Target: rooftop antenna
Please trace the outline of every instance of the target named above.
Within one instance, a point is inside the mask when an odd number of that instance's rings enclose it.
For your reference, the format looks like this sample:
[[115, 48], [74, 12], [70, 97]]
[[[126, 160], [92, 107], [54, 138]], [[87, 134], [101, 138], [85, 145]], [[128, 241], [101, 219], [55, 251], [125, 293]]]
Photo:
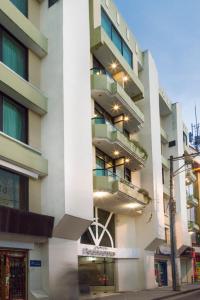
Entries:
[[197, 108], [195, 104], [195, 121], [194, 125], [192, 122], [191, 127], [191, 131], [189, 135], [190, 142], [194, 148], [198, 151], [200, 151], [200, 123], [198, 121], [197, 112]]

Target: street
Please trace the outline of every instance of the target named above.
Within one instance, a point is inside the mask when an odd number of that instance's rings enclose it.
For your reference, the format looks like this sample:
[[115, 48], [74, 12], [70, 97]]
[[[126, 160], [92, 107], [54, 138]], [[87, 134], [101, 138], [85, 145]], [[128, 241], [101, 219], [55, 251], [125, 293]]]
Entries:
[[195, 291], [197, 292], [187, 294], [185, 295], [181, 295], [170, 299], [175, 300], [180, 300], [178, 299], [183, 300], [195, 300], [193, 299], [199, 300], [200, 298], [200, 291]]

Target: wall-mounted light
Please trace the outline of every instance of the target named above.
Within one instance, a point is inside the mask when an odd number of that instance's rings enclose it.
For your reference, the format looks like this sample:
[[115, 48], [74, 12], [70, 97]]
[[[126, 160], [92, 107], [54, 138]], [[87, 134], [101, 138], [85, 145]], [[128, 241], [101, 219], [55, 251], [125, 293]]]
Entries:
[[125, 163], [129, 163], [130, 162], [130, 158], [125, 158]]

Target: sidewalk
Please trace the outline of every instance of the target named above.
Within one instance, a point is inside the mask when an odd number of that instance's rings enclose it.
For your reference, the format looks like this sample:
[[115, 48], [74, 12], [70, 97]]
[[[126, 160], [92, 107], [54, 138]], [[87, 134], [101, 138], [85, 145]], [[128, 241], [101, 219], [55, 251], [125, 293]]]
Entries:
[[181, 290], [180, 292], [174, 292], [171, 287], [163, 287], [154, 289], [135, 292], [118, 293], [112, 294], [105, 294], [107, 293], [91, 296], [86, 297], [82, 297], [79, 299], [89, 300], [94, 299], [99, 300], [97, 299], [114, 300], [154, 300], [169, 299], [175, 296], [188, 293], [196, 290], [200, 290], [200, 284], [194, 284], [192, 285], [182, 285]]

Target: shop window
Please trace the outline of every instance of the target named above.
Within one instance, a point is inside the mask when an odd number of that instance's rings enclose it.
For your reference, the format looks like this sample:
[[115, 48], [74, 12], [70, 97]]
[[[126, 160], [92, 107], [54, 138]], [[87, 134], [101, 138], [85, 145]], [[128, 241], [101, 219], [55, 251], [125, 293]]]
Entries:
[[4, 169], [0, 168], [0, 205], [23, 210], [27, 210], [28, 208], [28, 178], [26, 177], [13, 172], [11, 172], [6, 169]]
[[27, 115], [28, 117], [27, 109], [19, 104], [12, 100], [8, 97], [4, 95], [0, 94], [0, 130], [4, 132], [6, 134], [22, 142], [27, 143], [28, 136], [28, 126]]
[[0, 28], [0, 46], [1, 44], [0, 55], [1, 55], [0, 60], [11, 69], [26, 80], [28, 79], [28, 71], [27, 73], [28, 67], [28, 52], [26, 48], [19, 42], [6, 31], [4, 29]]
[[27, 17], [28, 15], [28, 0], [10, 0], [16, 7], [21, 13]]

